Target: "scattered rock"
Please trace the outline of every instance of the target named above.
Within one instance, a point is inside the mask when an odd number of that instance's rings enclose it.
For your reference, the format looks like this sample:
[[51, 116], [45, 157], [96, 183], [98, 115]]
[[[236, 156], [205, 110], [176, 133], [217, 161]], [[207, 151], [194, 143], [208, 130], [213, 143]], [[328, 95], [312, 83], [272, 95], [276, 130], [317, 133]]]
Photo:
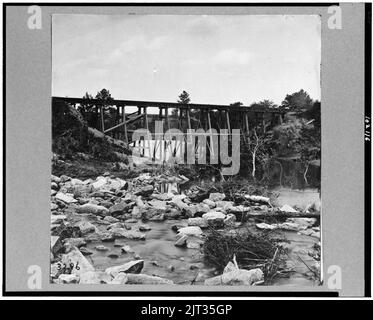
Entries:
[[63, 222], [67, 218], [66, 215], [52, 215], [51, 218], [51, 224], [59, 224]]
[[79, 284], [95, 284], [108, 283], [111, 281], [111, 277], [107, 274], [105, 272], [93, 271], [89, 271], [80, 275], [80, 279]]
[[209, 197], [209, 201], [210, 200], [214, 202], [220, 201], [224, 200], [226, 196], [224, 195], [226, 194], [220, 193], [210, 193]]
[[78, 226], [83, 236], [89, 233], [94, 232], [96, 231], [96, 227], [91, 223], [86, 221], [82, 221], [76, 224], [76, 226]]
[[66, 248], [70, 248], [66, 251], [70, 251], [70, 249], [74, 247], [79, 248], [86, 245], [87, 244], [84, 238], [67, 238], [65, 239], [64, 240], [64, 244]]
[[146, 236], [146, 235], [137, 231], [131, 230], [127, 230], [124, 228], [114, 228], [110, 229], [110, 231], [112, 234], [114, 238], [124, 238], [138, 240], [145, 240]]
[[120, 221], [120, 220], [114, 217], [110, 216], [105, 216], [107, 217], [104, 217], [103, 221], [106, 221], [110, 223], [115, 223]]
[[128, 279], [128, 277], [126, 273], [121, 272], [117, 274], [116, 274], [112, 281], [111, 280], [110, 284], [126, 284]]
[[272, 224], [262, 223], [257, 223], [256, 226], [258, 229], [265, 230], [273, 230], [278, 228], [277, 224], [274, 224], [270, 225]]
[[215, 202], [209, 199], [205, 199], [204, 201], [203, 199], [203, 203], [209, 206], [210, 209], [217, 207], [216, 206]]
[[144, 260], [138, 260], [134, 261], [131, 261], [122, 265], [110, 267], [105, 270], [105, 272], [113, 277], [114, 277], [119, 273], [128, 273], [126, 274], [133, 273], [140, 273], [143, 268], [144, 264]]
[[258, 269], [246, 270], [242, 269], [238, 269], [227, 272], [215, 277], [211, 278], [205, 280], [205, 285], [213, 286], [222, 285], [248, 285], [248, 286], [252, 285], [256, 282], [263, 280], [264, 275], [260, 268], [256, 268]]
[[155, 188], [151, 185], [149, 185], [142, 187], [142, 188], [134, 193], [134, 195], [143, 196], [148, 196], [152, 194], [154, 189]]
[[125, 245], [121, 247], [121, 251], [124, 253], [133, 253], [135, 252], [129, 245]]
[[188, 226], [197, 226], [201, 228], [207, 228], [209, 225], [207, 219], [201, 217], [198, 217], [194, 218], [189, 218], [188, 221]]
[[193, 236], [197, 236], [197, 237], [202, 235], [202, 231], [200, 227], [196, 226], [192, 226], [188, 227], [184, 227], [179, 229], [178, 232], [180, 235]]
[[97, 204], [88, 203], [77, 207], [76, 212], [79, 213], [88, 213], [93, 214], [104, 215], [104, 216], [109, 214], [109, 210], [103, 206], [95, 205]]
[[85, 247], [83, 247], [79, 248], [79, 249], [84, 256], [92, 255], [93, 253], [93, 252], [89, 250]]
[[290, 213], [297, 213], [297, 211], [293, 208], [290, 206], [286, 204], [284, 205], [280, 208], [280, 211]]
[[140, 232], [141, 231], [150, 231], [151, 229], [151, 227], [145, 224], [142, 224], [138, 226]]
[[66, 284], [77, 283], [79, 282], [79, 276], [78, 276], [75, 274], [61, 274], [58, 278], [58, 283], [62, 284]]
[[76, 203], [77, 201], [72, 194], [65, 193], [59, 192], [58, 192], [55, 196], [56, 199], [62, 201], [67, 204]]
[[216, 211], [210, 211], [202, 216], [203, 218], [207, 220], [208, 224], [213, 227], [220, 227], [224, 226], [224, 221], [226, 217], [226, 216], [224, 213]]
[[174, 284], [173, 281], [156, 276], [151, 276], [144, 274], [127, 274], [127, 284], [138, 284], [157, 285], [162, 285], [162, 284], [166, 285], [170, 285]]
[[175, 246], [181, 247], [186, 246], [186, 242], [188, 238], [188, 236], [186, 235], [181, 236], [175, 243]]
[[102, 245], [99, 245], [94, 248], [98, 251], [107, 251], [110, 249]]
[[62, 256], [61, 263], [64, 265], [68, 266], [72, 265], [73, 267], [71, 270], [71, 274], [74, 274], [79, 275], [86, 272], [90, 271], [94, 271], [93, 267], [90, 263], [83, 255], [79, 250], [78, 248], [74, 247], [69, 253]]
[[228, 214], [224, 220], [224, 225], [231, 227], [234, 227], [236, 222], [236, 216], [233, 214]]

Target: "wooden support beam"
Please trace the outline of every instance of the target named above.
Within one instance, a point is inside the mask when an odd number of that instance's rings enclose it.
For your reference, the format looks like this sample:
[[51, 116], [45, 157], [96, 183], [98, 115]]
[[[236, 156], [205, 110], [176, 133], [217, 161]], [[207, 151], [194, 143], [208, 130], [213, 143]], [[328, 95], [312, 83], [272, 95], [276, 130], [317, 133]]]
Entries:
[[245, 121], [246, 131], [248, 135], [249, 133], [249, 129], [250, 131], [249, 127], [248, 114], [249, 113], [245, 112]]
[[105, 132], [104, 117], [104, 108], [103, 104], [100, 108], [101, 125], [101, 131], [104, 132]]
[[144, 114], [141, 114], [137, 116], [119, 124], [108, 129], [103, 132], [106, 133], [107, 133], [118, 128], [122, 126], [127, 125], [138, 120], [142, 118], [144, 118]]
[[[144, 107], [144, 113], [145, 117], [144, 118], [145, 124], [145, 128], [146, 128], [148, 132], [149, 130], [148, 122], [147, 111], [147, 107]], [[149, 139], [147, 139], [147, 145], [149, 156], [150, 157], [151, 157], [150, 144], [151, 143]], [[144, 142], [144, 149], [145, 147], [145, 140]], [[147, 138], [149, 138], [148, 136]], [[145, 153], [145, 150], [144, 151]]]
[[229, 116], [229, 112], [226, 108], [225, 112], [226, 114], [226, 119], [227, 125], [228, 133], [229, 137], [231, 133], [230, 121]]
[[208, 127], [210, 128], [208, 128], [210, 132], [210, 152], [213, 157], [214, 155], [214, 146], [213, 139], [212, 128], [211, 121], [210, 110], [208, 110], [207, 113]]
[[193, 128], [191, 126], [190, 111], [189, 109], [186, 110], [187, 114], [187, 119], [188, 129], [189, 129]]
[[126, 121], [125, 106], [122, 106], [122, 120], [124, 124], [124, 133], [125, 141], [128, 145], [128, 136], [127, 125]]

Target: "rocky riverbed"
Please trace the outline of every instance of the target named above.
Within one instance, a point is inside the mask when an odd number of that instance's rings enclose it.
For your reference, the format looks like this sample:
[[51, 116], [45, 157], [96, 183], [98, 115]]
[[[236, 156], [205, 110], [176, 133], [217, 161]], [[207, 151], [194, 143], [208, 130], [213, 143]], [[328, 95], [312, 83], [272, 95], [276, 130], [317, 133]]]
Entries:
[[[293, 269], [296, 276], [291, 277], [292, 281], [278, 280], [273, 284], [290, 285], [314, 285], [312, 275], [304, 275], [313, 270], [319, 270], [319, 257], [313, 257], [315, 245], [319, 245], [320, 231], [317, 217], [288, 218], [273, 223], [256, 221], [252, 216], [275, 215], [279, 213], [295, 214], [299, 211], [288, 205], [275, 208], [267, 197], [244, 194], [245, 202], [239, 204], [227, 200], [225, 194], [216, 192], [199, 192], [198, 188], [181, 194], [175, 186], [188, 182], [187, 177], [163, 174], [155, 176], [148, 173], [143, 173], [134, 178], [123, 180], [108, 173], [93, 179], [82, 180], [62, 175], [58, 177], [52, 175], [51, 184], [51, 283], [106, 284], [152, 284], [259, 285], [265, 280], [262, 268], [242, 269], [234, 261], [229, 263], [221, 274], [215, 267], [207, 264], [202, 251], [206, 233], [212, 228], [227, 233], [249, 227], [258, 230], [278, 230], [291, 240], [287, 245], [289, 253], [289, 268]], [[320, 209], [309, 205], [304, 211], [311, 212]]]

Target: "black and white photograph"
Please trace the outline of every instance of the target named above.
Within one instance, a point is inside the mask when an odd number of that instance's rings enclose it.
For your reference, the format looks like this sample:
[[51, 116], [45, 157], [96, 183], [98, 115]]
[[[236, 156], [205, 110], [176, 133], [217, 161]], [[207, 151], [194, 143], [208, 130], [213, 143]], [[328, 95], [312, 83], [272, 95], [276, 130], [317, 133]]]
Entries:
[[300, 287], [317, 286], [322, 283], [321, 194], [321, 21], [319, 15], [120, 15], [54, 14], [52, 18], [52, 101], [51, 226], [50, 280], [51, 284], [118, 284], [232, 286], [283, 286]]

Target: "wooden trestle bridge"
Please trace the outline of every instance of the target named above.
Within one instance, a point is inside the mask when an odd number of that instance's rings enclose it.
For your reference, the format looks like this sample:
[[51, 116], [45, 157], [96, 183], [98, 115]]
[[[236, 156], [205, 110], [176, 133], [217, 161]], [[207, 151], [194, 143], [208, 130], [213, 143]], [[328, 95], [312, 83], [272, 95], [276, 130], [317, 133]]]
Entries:
[[[259, 124], [263, 130], [282, 122], [284, 114], [294, 110], [283, 108], [270, 108], [229, 105], [199, 104], [184, 104], [168, 102], [142, 101], [132, 100], [115, 100], [105, 101], [98, 99], [92, 99], [61, 97], [52, 97], [52, 106], [57, 106], [62, 103], [67, 104], [76, 108], [80, 106], [91, 106], [95, 112], [97, 119], [95, 127], [105, 134], [125, 142], [129, 145], [131, 141], [132, 134], [136, 129], [141, 128], [154, 132], [154, 125], [155, 121], [163, 121], [164, 132], [171, 128], [175, 128], [181, 130], [181, 132], [186, 133], [188, 129], [202, 129], [208, 132], [212, 127], [212, 123], [217, 126], [216, 130], [225, 129], [231, 132], [233, 119], [235, 129], [240, 129], [241, 134], [247, 134], [252, 127]], [[110, 124], [106, 119], [108, 116], [104, 109], [110, 107], [115, 111], [110, 114]], [[134, 107], [138, 110], [131, 113], [125, 111]], [[148, 112], [149, 108], [159, 112], [153, 113]]]

